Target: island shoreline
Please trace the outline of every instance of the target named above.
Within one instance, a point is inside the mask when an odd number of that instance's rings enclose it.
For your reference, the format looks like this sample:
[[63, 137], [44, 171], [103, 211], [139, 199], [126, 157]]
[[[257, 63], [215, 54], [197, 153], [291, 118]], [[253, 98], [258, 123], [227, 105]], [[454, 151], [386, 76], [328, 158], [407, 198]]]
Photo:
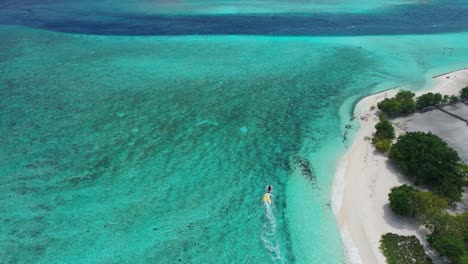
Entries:
[[[391, 188], [408, 182], [388, 160], [386, 156], [376, 152], [371, 143], [367, 138], [371, 137], [378, 119], [377, 109], [371, 110], [372, 105], [376, 107], [377, 103], [387, 97], [394, 96], [402, 87], [415, 83], [408, 83], [362, 97], [353, 107], [353, 116], [358, 118], [359, 126], [350, 146], [337, 162], [332, 189], [332, 206], [340, 231], [345, 250], [346, 263], [356, 264], [365, 263], [385, 263], [385, 259], [379, 250], [379, 244], [380, 236], [388, 232], [392, 232], [404, 235], [414, 235], [423, 240], [424, 236], [419, 227], [406, 219], [402, 219], [392, 214], [388, 206], [387, 195]], [[464, 68], [431, 77], [437, 82], [426, 89], [426, 87], [416, 92], [417, 95], [428, 92], [438, 92], [442, 94], [457, 94], [459, 90], [468, 84], [468, 68]], [[421, 241], [426, 248], [425, 240]]]

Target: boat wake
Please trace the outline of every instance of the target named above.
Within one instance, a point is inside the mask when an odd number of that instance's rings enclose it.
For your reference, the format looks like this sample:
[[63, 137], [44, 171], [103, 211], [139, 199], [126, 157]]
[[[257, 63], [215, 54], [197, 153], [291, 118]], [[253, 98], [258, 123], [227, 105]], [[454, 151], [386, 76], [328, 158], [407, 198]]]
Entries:
[[260, 237], [263, 243], [265, 248], [268, 250], [271, 257], [274, 263], [283, 263], [281, 256], [281, 252], [279, 243], [276, 237], [276, 232], [277, 228], [276, 219], [274, 212], [273, 204], [268, 203], [264, 203], [265, 215], [265, 220], [262, 229], [261, 235]]

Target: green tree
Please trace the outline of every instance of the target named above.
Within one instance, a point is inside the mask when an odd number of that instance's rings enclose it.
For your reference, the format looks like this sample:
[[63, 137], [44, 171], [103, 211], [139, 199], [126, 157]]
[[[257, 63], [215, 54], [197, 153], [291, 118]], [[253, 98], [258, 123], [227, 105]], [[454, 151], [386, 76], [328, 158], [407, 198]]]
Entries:
[[412, 194], [413, 202], [414, 206], [415, 214], [418, 218], [422, 219], [423, 222], [439, 212], [449, 208], [449, 202], [444, 198], [438, 195], [428, 191], [418, 191]]
[[415, 208], [414, 197], [418, 190], [411, 186], [405, 184], [401, 186], [392, 188], [388, 196], [390, 203], [390, 207], [392, 211], [400, 215], [405, 216], [415, 216]]
[[444, 196], [452, 200], [460, 200], [462, 191], [465, 184], [464, 175], [460, 172], [459, 165], [460, 159], [456, 151], [449, 147], [446, 142], [437, 136], [431, 133], [417, 132], [409, 132], [404, 135], [399, 137], [396, 143], [392, 145], [389, 154], [390, 159], [394, 161], [406, 176], [413, 180], [415, 184], [426, 184], [431, 187], [435, 192]]
[[447, 200], [431, 192], [425, 191], [419, 191], [413, 194], [413, 201], [415, 209], [415, 214], [418, 219], [420, 219], [424, 226], [429, 230], [433, 232], [438, 232], [443, 230], [447, 230], [450, 225], [452, 219], [449, 218], [447, 212], [444, 210], [449, 208], [449, 204]]
[[468, 87], [466, 87], [460, 90], [460, 97], [464, 99], [467, 99], [468, 97]]
[[372, 142], [375, 147], [379, 152], [386, 153], [390, 150], [391, 144], [392, 143], [390, 139], [384, 138], [373, 138]]
[[416, 99], [416, 109], [421, 109], [426, 107], [433, 106], [440, 104], [442, 101], [442, 95], [439, 93], [433, 93], [429, 92], [431, 93], [427, 93], [420, 96]]
[[390, 117], [393, 117], [401, 115], [405, 115], [413, 113], [416, 109], [414, 99], [415, 94], [409, 91], [401, 91], [396, 94], [396, 96], [392, 98], [387, 98], [377, 104], [377, 107], [385, 114]]
[[[428, 237], [429, 243], [437, 250], [440, 255], [448, 258], [452, 263], [461, 264], [468, 259], [468, 253], [464, 248], [464, 244], [468, 245], [468, 212], [457, 215], [451, 215], [445, 210], [449, 208], [449, 204], [447, 200], [431, 192], [425, 191], [420, 191], [411, 186], [403, 185], [398, 187], [394, 187], [389, 194], [390, 206], [395, 213], [406, 216], [416, 216], [431, 233]], [[387, 248], [392, 246], [391, 241], [400, 237], [387, 237]], [[389, 252], [393, 254], [391, 249]], [[396, 253], [393, 257], [397, 257]]]
[[413, 92], [409, 91], [401, 90], [403, 91], [399, 91], [395, 96], [395, 97], [398, 101], [411, 100], [415, 97], [415, 94]]
[[428, 264], [432, 263], [431, 259], [426, 254], [419, 240], [414, 236], [402, 236], [392, 233], [387, 233], [382, 235], [379, 248], [385, 257], [388, 264], [401, 264], [405, 263], [420, 264]]
[[378, 122], [375, 126], [376, 132], [374, 137], [379, 138], [394, 139], [395, 137], [395, 132], [393, 127], [391, 123], [388, 119], [383, 118], [382, 120]]
[[453, 95], [449, 97], [449, 102], [450, 104], [454, 104], [459, 102], [459, 98], [457, 96]]
[[432, 104], [432, 93], [427, 93], [429, 94], [424, 94], [417, 98], [416, 101], [416, 109], [421, 109], [425, 107], [431, 106]]
[[463, 185], [467, 186], [468, 184], [468, 165], [466, 164], [459, 163], [457, 167], [458, 173], [463, 177], [465, 184]]
[[444, 95], [442, 99], [441, 103], [446, 104], [449, 100], [449, 96], [448, 95]]
[[392, 98], [387, 98], [377, 104], [378, 109], [380, 110], [387, 115], [387, 116], [392, 117], [399, 115], [401, 111], [400, 108], [400, 104], [396, 99]]
[[435, 234], [430, 237], [431, 244], [436, 251], [442, 256], [444, 256], [451, 260], [454, 263], [458, 263], [462, 264], [462, 260], [464, 253], [464, 243], [463, 239], [459, 236], [455, 234], [445, 233]]
[[433, 103], [433, 105], [437, 105], [441, 103], [442, 102], [442, 98], [443, 98], [441, 94], [439, 93], [435, 93], [433, 97], [432, 105]]
[[400, 110], [402, 115], [407, 115], [415, 112], [415, 103], [413, 97], [414, 99], [415, 94], [409, 91], [402, 91], [398, 93], [397, 92], [396, 98], [400, 103]]
[[462, 259], [462, 263], [468, 263], [468, 212], [465, 212], [461, 214], [461, 216], [464, 228], [463, 231], [463, 238], [465, 246], [465, 251], [464, 256]]
[[431, 213], [427, 213], [422, 219], [423, 224], [431, 233], [428, 238], [428, 241], [440, 255], [448, 258], [453, 263], [462, 264], [467, 253], [464, 249], [464, 244], [467, 238], [468, 224], [468, 215], [466, 212], [458, 215], [451, 215], [440, 208], [437, 210], [432, 210]]

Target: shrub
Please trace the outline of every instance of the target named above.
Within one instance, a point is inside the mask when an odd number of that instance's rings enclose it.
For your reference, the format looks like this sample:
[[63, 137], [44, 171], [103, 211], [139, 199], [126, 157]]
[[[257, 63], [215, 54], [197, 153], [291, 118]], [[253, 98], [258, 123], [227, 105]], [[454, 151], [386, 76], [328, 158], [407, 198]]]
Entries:
[[[465, 251], [464, 255], [463, 256], [461, 261], [459, 262], [464, 264], [468, 263], [468, 251]], [[468, 244], [468, 242], [464, 242], [467, 244]]]
[[392, 233], [387, 233], [382, 236], [380, 242], [380, 249], [383, 254], [386, 258], [388, 264], [401, 264], [406, 263], [427, 264], [432, 262], [428, 255], [425, 253], [423, 248], [418, 239], [414, 236], [402, 236]]
[[434, 134], [421, 132], [409, 132], [404, 135], [399, 137], [397, 141], [391, 148], [389, 154], [390, 159], [394, 161], [406, 176], [414, 180], [414, 184], [426, 184], [431, 187], [435, 192], [444, 196], [452, 200], [460, 200], [463, 187], [465, 186], [464, 176], [459, 167], [460, 159], [456, 151], [449, 147], [446, 142]]
[[440, 255], [446, 257], [452, 262], [458, 264], [463, 262], [468, 253], [464, 249], [464, 244], [468, 237], [468, 212], [458, 215], [451, 215], [444, 210], [450, 207], [447, 200], [431, 192], [424, 191], [420, 191], [411, 186], [405, 185], [392, 188], [389, 194], [390, 206], [393, 212], [405, 216], [415, 216], [419, 218], [423, 224], [431, 233], [428, 238], [429, 242]]
[[464, 185], [467, 186], [468, 184], [468, 165], [466, 164], [459, 163], [457, 169], [458, 171], [462, 176], [464, 180]]
[[414, 98], [415, 94], [410, 91], [406, 91], [402, 90], [403, 91], [399, 91], [396, 95], [395, 98], [400, 101], [408, 100], [412, 100]]
[[460, 90], [460, 97], [464, 99], [467, 98], [468, 98], [468, 87], [466, 87]]
[[415, 105], [414, 98], [415, 94], [409, 91], [401, 91], [396, 94], [396, 96], [392, 98], [387, 98], [377, 104], [378, 109], [388, 116], [393, 117], [401, 115], [406, 115], [415, 112]]
[[376, 124], [375, 129], [376, 127], [376, 132], [372, 140], [372, 142], [376, 149], [381, 152], [384, 153], [388, 152], [391, 146], [392, 140], [394, 137], [395, 139], [395, 134], [394, 129], [391, 123], [384, 115], [379, 115], [380, 121]]
[[400, 215], [405, 216], [415, 216], [414, 194], [418, 192], [414, 187], [407, 185], [403, 185], [401, 186], [392, 188], [390, 193], [388, 195], [390, 203], [390, 207], [392, 211]]
[[442, 95], [439, 93], [427, 93], [422, 95], [416, 99], [416, 109], [421, 109], [426, 107], [433, 106], [440, 104], [442, 101]]
[[379, 121], [388, 120], [388, 117], [384, 114], [379, 114], [378, 117], [379, 117]]
[[459, 102], [459, 98], [457, 96], [453, 95], [449, 97], [449, 102], [450, 104], [454, 104]]
[[415, 103], [413, 97], [414, 99], [415, 94], [409, 91], [400, 91], [395, 97], [400, 103], [400, 110], [402, 115], [406, 115], [415, 112]]
[[[405, 184], [398, 187], [392, 188], [388, 196], [389, 196], [390, 206], [393, 212], [403, 216], [415, 216], [421, 219], [423, 222], [428, 221], [437, 213], [449, 208], [449, 204], [446, 199], [428, 191], [420, 191], [411, 186]], [[428, 229], [431, 229], [428, 225]]]
[[464, 248], [464, 244], [468, 245], [468, 212], [456, 215], [452, 215], [440, 208], [437, 210], [432, 210], [432, 212], [426, 214], [422, 220], [424, 225], [431, 233], [428, 237], [428, 241], [439, 254], [447, 258], [451, 263], [462, 264], [467, 263], [466, 260], [468, 256], [468, 251]]
[[448, 95], [444, 95], [442, 99], [441, 103], [445, 104], [448, 103], [449, 99], [449, 96]]
[[375, 127], [376, 129], [375, 138], [380, 138], [393, 139], [395, 138], [395, 134], [394, 129], [390, 121], [387, 121], [389, 120], [384, 118], [379, 122], [377, 123]]
[[454, 263], [458, 263], [462, 264], [462, 260], [464, 253], [464, 243], [463, 238], [455, 234], [445, 233], [440, 234], [431, 234], [429, 241], [434, 249], [442, 256], [446, 257]]
[[414, 205], [415, 215], [419, 218], [424, 222], [427, 222], [432, 217], [439, 212], [443, 212], [443, 210], [449, 208], [448, 200], [438, 195], [428, 191], [417, 191], [412, 196]]
[[432, 100], [432, 105], [437, 105], [441, 103], [442, 99], [442, 95], [439, 93], [435, 93]]
[[390, 139], [382, 138], [374, 138], [373, 141], [372, 141], [375, 147], [379, 152], [386, 153], [390, 150], [391, 146], [391, 142], [392, 143]]
[[397, 100], [393, 98], [387, 98], [377, 104], [378, 109], [380, 110], [387, 115], [391, 117], [399, 115], [401, 111], [400, 110], [400, 105], [398, 101], [397, 103]]

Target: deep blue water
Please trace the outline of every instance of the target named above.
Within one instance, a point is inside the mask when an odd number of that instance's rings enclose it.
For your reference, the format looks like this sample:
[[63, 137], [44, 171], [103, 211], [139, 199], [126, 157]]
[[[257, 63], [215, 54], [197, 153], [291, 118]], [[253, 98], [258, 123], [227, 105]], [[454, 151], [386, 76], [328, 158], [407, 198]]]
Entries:
[[90, 12], [86, 12], [79, 8], [71, 8], [66, 6], [66, 1], [49, 1], [47, 8], [33, 4], [37, 1], [26, 1], [19, 3], [15, 1], [4, 1], [0, 6], [0, 24], [18, 25], [69, 33], [106, 35], [241, 35], [299, 36], [381, 35], [406, 34], [423, 34], [447, 32], [460, 32], [468, 29], [468, 1], [443, 2], [428, 4], [408, 4], [372, 10], [372, 12], [350, 13], [325, 13], [293, 14], [289, 13], [269, 14], [188, 15], [149, 15], [136, 12], [120, 11], [110, 6], [105, 8], [98, 8]]

